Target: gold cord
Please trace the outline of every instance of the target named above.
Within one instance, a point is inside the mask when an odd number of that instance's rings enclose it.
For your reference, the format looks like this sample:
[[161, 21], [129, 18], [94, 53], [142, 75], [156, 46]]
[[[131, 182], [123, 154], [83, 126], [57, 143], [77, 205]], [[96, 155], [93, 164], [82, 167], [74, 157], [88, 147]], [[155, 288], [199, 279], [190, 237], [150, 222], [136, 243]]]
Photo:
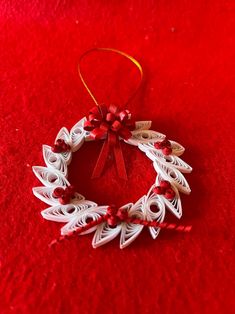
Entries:
[[104, 51], [113, 52], [125, 57], [131, 61], [138, 69], [140, 73], [140, 81], [136, 89], [125, 104], [126, 105], [131, 101], [138, 91], [141, 85], [143, 78], [143, 71], [142, 67], [138, 61], [130, 55], [126, 53], [113, 48], [91, 48], [82, 54], [79, 60], [78, 65], [78, 70], [79, 76], [83, 84], [90, 96], [97, 106], [99, 106], [99, 104], [91, 90], [88, 86], [83, 77], [81, 71], [81, 63], [84, 57], [93, 52], [98, 51]]

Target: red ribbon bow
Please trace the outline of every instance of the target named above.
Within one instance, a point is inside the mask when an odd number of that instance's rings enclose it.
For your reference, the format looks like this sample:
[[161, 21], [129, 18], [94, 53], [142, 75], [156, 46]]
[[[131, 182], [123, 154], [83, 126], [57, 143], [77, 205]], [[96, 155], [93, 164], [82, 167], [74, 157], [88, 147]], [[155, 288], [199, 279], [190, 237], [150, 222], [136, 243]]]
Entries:
[[84, 127], [85, 130], [90, 131], [90, 135], [94, 140], [98, 140], [103, 139], [105, 140], [92, 175], [92, 178], [96, 178], [100, 176], [103, 170], [108, 156], [111, 150], [113, 150], [116, 162], [117, 169], [119, 177], [126, 180], [127, 178], [126, 170], [119, 138], [123, 138], [124, 140], [128, 140], [132, 136], [131, 132], [135, 127], [135, 123], [131, 120], [131, 116], [129, 110], [120, 110], [116, 105], [110, 105], [108, 108], [104, 105], [100, 105], [92, 108], [89, 113], [88, 120], [85, 122]]

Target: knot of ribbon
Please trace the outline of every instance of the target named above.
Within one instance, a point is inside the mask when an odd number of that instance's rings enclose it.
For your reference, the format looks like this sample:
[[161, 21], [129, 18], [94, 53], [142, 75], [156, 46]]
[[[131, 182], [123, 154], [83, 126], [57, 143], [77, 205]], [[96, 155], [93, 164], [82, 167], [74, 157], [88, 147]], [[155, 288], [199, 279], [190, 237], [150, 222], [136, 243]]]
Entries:
[[89, 112], [88, 118], [84, 125], [84, 129], [90, 132], [90, 137], [95, 140], [99, 140], [104, 139], [105, 141], [102, 148], [95, 167], [93, 173], [92, 178], [96, 178], [100, 176], [103, 170], [108, 156], [111, 150], [113, 151], [115, 157], [117, 169], [119, 177], [126, 180], [127, 178], [124, 160], [120, 143], [120, 138], [127, 140], [132, 136], [131, 131], [135, 129], [135, 124], [131, 118], [131, 113], [127, 110], [120, 110], [116, 105], [110, 105], [108, 108], [104, 105], [100, 105], [92, 108]]

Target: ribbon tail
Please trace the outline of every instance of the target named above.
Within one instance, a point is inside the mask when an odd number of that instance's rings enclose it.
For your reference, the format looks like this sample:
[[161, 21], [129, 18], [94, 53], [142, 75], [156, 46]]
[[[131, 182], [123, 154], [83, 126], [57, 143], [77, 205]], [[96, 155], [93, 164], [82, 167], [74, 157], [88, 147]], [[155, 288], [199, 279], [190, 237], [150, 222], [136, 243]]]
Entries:
[[106, 163], [110, 150], [114, 150], [113, 151], [115, 158], [118, 175], [121, 179], [127, 180], [127, 176], [125, 164], [123, 155], [120, 143], [120, 141], [117, 135], [112, 133], [108, 133], [108, 137], [105, 141], [103, 145], [97, 161], [95, 167], [93, 171], [92, 178], [93, 179], [100, 177], [102, 173]]
[[110, 148], [109, 144], [107, 140], [105, 140], [105, 141], [100, 152], [99, 156], [92, 174], [92, 179], [94, 179], [100, 177], [104, 168], [106, 161], [108, 157]]
[[126, 180], [127, 180], [127, 176], [125, 164], [123, 155], [122, 150], [119, 139], [117, 139], [116, 143], [113, 149], [114, 150], [114, 154], [116, 162], [117, 171], [120, 178]]

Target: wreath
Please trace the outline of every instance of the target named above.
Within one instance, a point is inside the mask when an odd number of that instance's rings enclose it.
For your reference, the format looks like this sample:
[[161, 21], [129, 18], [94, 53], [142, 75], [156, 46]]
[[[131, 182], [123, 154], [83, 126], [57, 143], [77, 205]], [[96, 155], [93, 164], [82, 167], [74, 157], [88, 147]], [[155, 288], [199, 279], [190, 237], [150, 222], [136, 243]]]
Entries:
[[[50, 207], [41, 212], [44, 219], [65, 224], [61, 229], [61, 236], [50, 244], [52, 245], [74, 235], [82, 235], [95, 232], [92, 243], [92, 247], [96, 248], [110, 241], [120, 234], [120, 248], [124, 248], [136, 239], [144, 227], [148, 228], [153, 239], [156, 239], [161, 229], [172, 229], [186, 232], [190, 231], [191, 227], [164, 222], [167, 209], [180, 220], [182, 213], [182, 208], [180, 196], [180, 192], [187, 194], [191, 191], [188, 183], [182, 173], [188, 173], [192, 171], [191, 167], [180, 158], [184, 151], [184, 147], [175, 141], [168, 140], [164, 134], [151, 130], [151, 121], [133, 121], [130, 111], [121, 109], [115, 105], [106, 106], [100, 105], [95, 100], [96, 106], [90, 110], [88, 115], [75, 124], [70, 131], [64, 127], [59, 131], [53, 146], [42, 145], [43, 156], [46, 166], [34, 166], [33, 171], [43, 186], [33, 188], [34, 195]], [[156, 172], [156, 179], [145, 195], [135, 202], [126, 204], [118, 208], [114, 205], [99, 205], [92, 201], [87, 199], [75, 190], [68, 180], [68, 167], [72, 159], [72, 154], [79, 150], [85, 142], [100, 140], [104, 142], [94, 170], [92, 177], [96, 178], [100, 176], [104, 170], [107, 158], [110, 153], [114, 154], [119, 178], [127, 179], [126, 171], [120, 143], [122, 140], [127, 144], [136, 146], [153, 162], [153, 166]], [[142, 69], [138, 62], [130, 56], [115, 50], [111, 50], [127, 57], [136, 64], [142, 73]], [[95, 99], [80, 74], [82, 80], [90, 95]], [[101, 49], [110, 51], [110, 49], [102, 48]]]

